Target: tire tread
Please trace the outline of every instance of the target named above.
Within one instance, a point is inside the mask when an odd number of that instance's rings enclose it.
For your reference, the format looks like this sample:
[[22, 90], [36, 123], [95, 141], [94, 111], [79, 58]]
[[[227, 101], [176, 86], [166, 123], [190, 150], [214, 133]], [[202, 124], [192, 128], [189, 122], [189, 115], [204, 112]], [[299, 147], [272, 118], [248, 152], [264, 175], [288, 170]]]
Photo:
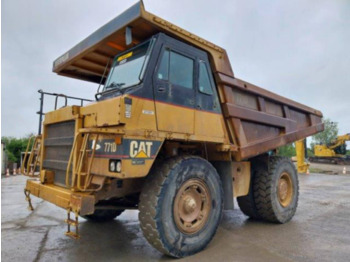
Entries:
[[[289, 159], [285, 157], [269, 157], [269, 168], [267, 172], [263, 170], [258, 170], [254, 180], [253, 188], [254, 192], [254, 198], [257, 211], [260, 217], [264, 220], [269, 222], [278, 223], [284, 223], [289, 221], [294, 215], [296, 211], [296, 208], [293, 208], [288, 220], [283, 221], [279, 218], [274, 210], [272, 201], [273, 195], [272, 189], [273, 177], [275, 173], [281, 164], [285, 164], [282, 162], [289, 162], [293, 168], [296, 174], [295, 166], [291, 163]], [[297, 181], [297, 195], [299, 190], [298, 179]], [[296, 200], [296, 207], [298, 203], [298, 194]]]
[[[179, 254], [170, 248], [165, 246], [157, 224], [161, 215], [156, 208], [160, 200], [162, 188], [168, 183], [168, 175], [176, 168], [178, 164], [185, 160], [195, 158], [203, 160], [202, 158], [195, 156], [186, 155], [182, 156], [167, 159], [162, 162], [156, 162], [152, 168], [151, 172], [145, 183], [140, 196], [139, 209], [139, 219], [141, 228], [144, 236], [149, 243], [160, 252], [173, 257], [180, 257], [194, 254], [190, 252], [186, 252], [183, 254]], [[214, 235], [214, 233], [207, 242], [207, 244], [210, 242]], [[221, 196], [223, 195], [222, 186], [221, 188]], [[203, 250], [206, 246], [205, 244], [202, 248]], [[222, 202], [222, 208], [223, 206], [223, 200]], [[217, 227], [216, 227], [214, 232], [216, 231]], [[195, 251], [199, 252], [200, 250]]]

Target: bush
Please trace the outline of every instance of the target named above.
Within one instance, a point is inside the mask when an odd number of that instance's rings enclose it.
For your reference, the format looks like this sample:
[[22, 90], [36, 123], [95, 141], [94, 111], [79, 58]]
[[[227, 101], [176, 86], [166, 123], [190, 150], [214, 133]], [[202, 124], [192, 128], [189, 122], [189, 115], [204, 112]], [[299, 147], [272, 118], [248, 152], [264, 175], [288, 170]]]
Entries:
[[[32, 134], [29, 135], [23, 138], [6, 137], [2, 137], [1, 139], [5, 144], [6, 148], [5, 150], [9, 161], [15, 163], [20, 164], [21, 154], [21, 152], [25, 152], [29, 139], [32, 135]], [[30, 148], [31, 148], [33, 142], [34, 142], [33, 139]]]
[[295, 156], [296, 156], [296, 152], [295, 149], [294, 144], [289, 144], [278, 148], [277, 155], [279, 156], [290, 157], [288, 158]]

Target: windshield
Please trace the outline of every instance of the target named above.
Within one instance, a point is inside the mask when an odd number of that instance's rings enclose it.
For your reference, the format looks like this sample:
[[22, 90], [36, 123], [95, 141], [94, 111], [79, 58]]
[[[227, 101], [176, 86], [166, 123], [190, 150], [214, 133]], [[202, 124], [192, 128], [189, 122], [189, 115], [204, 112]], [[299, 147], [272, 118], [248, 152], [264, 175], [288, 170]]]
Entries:
[[153, 41], [150, 40], [125, 53], [115, 57], [112, 67], [104, 88], [104, 91], [116, 88], [122, 89], [139, 84], [141, 82], [145, 68], [147, 64], [151, 47]]

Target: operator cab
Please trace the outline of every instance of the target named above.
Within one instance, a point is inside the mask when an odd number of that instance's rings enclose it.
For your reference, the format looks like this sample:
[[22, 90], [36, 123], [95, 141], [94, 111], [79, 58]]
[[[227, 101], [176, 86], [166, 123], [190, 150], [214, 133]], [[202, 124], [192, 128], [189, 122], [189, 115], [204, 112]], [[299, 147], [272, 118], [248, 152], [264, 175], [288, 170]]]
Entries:
[[[99, 100], [103, 100], [119, 96], [123, 94], [128, 94], [135, 97], [150, 100], [154, 100], [156, 104], [157, 118], [163, 117], [157, 114], [168, 113], [162, 105], [169, 104], [188, 109], [192, 109], [188, 114], [193, 114], [193, 109], [206, 111], [217, 113], [221, 112], [215, 84], [209, 62], [207, 53], [194, 47], [179, 41], [162, 33], [158, 34], [138, 45], [121, 53], [114, 57], [111, 68], [102, 92], [98, 93]], [[189, 130], [185, 130], [186, 133], [193, 133], [190, 126]]]

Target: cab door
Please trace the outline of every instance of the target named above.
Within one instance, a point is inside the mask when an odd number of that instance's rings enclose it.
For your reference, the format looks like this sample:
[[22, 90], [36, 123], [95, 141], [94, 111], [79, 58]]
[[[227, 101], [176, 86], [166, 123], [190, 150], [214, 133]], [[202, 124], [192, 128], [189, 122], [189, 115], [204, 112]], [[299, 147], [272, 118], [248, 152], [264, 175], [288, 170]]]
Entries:
[[222, 115], [219, 101], [217, 91], [208, 60], [206, 57], [203, 57], [198, 60], [198, 75], [197, 73], [198, 81], [198, 85], [196, 97], [195, 125], [195, 135], [205, 136], [209, 138], [224, 138], [225, 133], [224, 132], [225, 128], [224, 121]]
[[158, 130], [163, 131], [192, 134], [194, 133], [195, 99], [195, 58], [178, 50], [177, 50], [164, 46], [163, 47], [158, 60], [153, 79], [154, 95]]

